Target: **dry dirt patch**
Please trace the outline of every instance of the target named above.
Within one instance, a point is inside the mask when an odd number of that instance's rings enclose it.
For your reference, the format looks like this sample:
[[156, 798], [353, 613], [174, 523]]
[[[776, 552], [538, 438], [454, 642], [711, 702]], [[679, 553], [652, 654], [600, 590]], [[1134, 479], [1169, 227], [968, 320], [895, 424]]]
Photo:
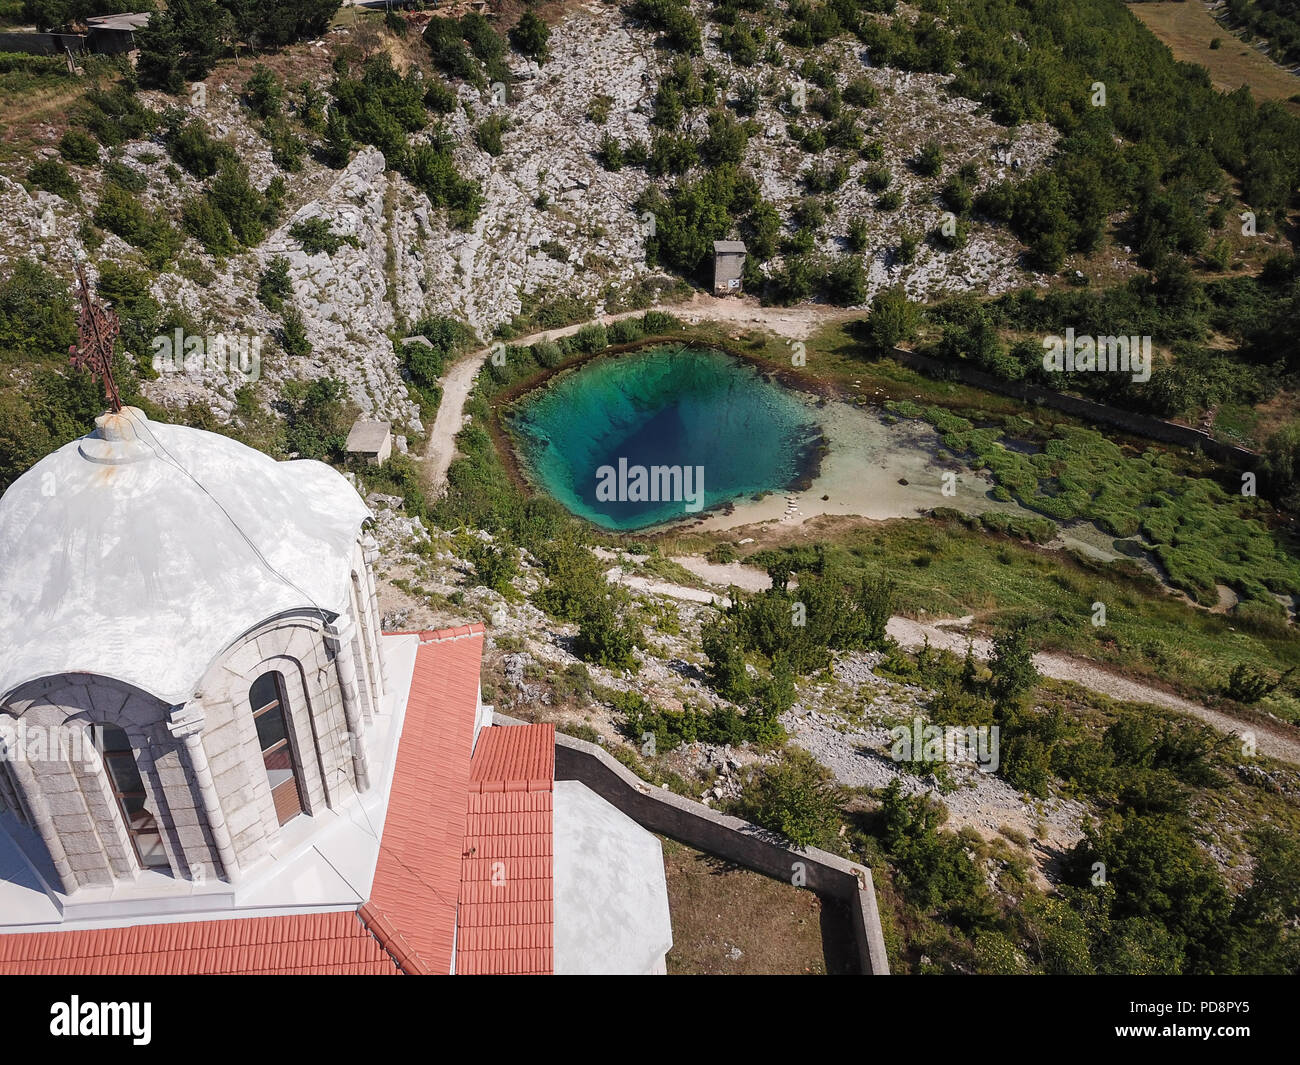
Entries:
[[662, 837], [674, 943], [666, 959], [669, 975], [852, 974], [855, 970], [849, 917], [841, 904], [694, 850], [672, 840]]
[[[1177, 60], [1200, 64], [1208, 69], [1214, 87], [1229, 93], [1248, 84], [1257, 98], [1287, 101], [1300, 91], [1300, 79], [1275, 63], [1255, 48], [1237, 39], [1229, 29], [1217, 23], [1200, 0], [1167, 1], [1131, 4], [1130, 9], [1172, 52]], [[1221, 48], [1209, 48], [1210, 41], [1216, 37], [1221, 40]], [[1287, 102], [1287, 107], [1300, 113], [1300, 104]]]

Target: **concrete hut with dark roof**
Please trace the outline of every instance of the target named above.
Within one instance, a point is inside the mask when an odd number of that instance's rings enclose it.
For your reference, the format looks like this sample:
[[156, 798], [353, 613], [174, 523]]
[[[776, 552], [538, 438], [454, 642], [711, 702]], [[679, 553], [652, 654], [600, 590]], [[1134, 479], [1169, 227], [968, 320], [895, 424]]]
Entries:
[[377, 546], [364, 530], [370, 511], [347, 480], [322, 462], [279, 462], [218, 434], [154, 422], [130, 406], [99, 418], [96, 431], [40, 460], [0, 498], [0, 973], [500, 973], [661, 972], [672, 941], [661, 851], [655, 838], [579, 783], [554, 780], [554, 734], [551, 725], [495, 727], [479, 687], [483, 626], [402, 634], [382, 634], [374, 574]]

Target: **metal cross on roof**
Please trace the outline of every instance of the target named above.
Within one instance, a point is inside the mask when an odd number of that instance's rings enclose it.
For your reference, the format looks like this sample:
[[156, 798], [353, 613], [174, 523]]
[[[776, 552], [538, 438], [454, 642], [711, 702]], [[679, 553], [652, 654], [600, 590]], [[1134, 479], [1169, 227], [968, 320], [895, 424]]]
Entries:
[[122, 410], [120, 394], [112, 373], [114, 341], [120, 331], [120, 324], [115, 313], [92, 296], [84, 272], [83, 264], [78, 260], [76, 268], [80, 308], [78, 324], [78, 341], [69, 347], [70, 363], [74, 368], [99, 374], [103, 382], [107, 399], [114, 414]]

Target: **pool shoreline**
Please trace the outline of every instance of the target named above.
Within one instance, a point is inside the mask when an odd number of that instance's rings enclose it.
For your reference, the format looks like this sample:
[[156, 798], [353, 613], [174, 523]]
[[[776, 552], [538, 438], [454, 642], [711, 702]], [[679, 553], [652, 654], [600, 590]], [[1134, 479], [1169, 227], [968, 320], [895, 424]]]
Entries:
[[[826, 405], [825, 390], [800, 387], [796, 376], [783, 374], [758, 359], [742, 356], [725, 345], [672, 335], [651, 337], [576, 357], [507, 387], [493, 398], [490, 433], [513, 484], [527, 495], [552, 498], [572, 516], [604, 534], [618, 537], [652, 535], [683, 522], [704, 520], [763, 496], [807, 491], [820, 477], [831, 446], [817, 409]], [[692, 454], [713, 456], [717, 484], [727, 496], [696, 510], [664, 512], [657, 499], [618, 507], [607, 513], [573, 477], [588, 461], [606, 461], [605, 454], [588, 455], [580, 424], [593, 427], [592, 441], [602, 441], [601, 412], [607, 411], [615, 427], [629, 425], [629, 415], [673, 411], [680, 402], [688, 413], [680, 428], [685, 436], [651, 434], [656, 454], [664, 441], [664, 463], [645, 454], [643, 435], [640, 462], [650, 469], [675, 469], [699, 463], [673, 450], [690, 441]], [[749, 463], [745, 440], [768, 439], [778, 451], [762, 452], [762, 461]], [[602, 371], [578, 385], [569, 371], [593, 371], [598, 364]], [[734, 416], [748, 435], [739, 436], [725, 428]], [[615, 451], [649, 428], [650, 421], [621, 444], [615, 436]], [[613, 366], [628, 358], [635, 360], [623, 374]], [[742, 383], [740, 393], [729, 387], [733, 374]], [[676, 371], [676, 359], [687, 360], [683, 371]], [[667, 376], [681, 372], [679, 387]]]

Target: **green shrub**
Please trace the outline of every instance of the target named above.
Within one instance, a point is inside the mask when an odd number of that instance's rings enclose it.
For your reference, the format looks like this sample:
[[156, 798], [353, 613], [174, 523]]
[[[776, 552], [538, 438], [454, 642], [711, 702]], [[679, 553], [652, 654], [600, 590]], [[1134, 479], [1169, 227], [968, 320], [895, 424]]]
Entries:
[[631, 318], [626, 318], [611, 323], [606, 329], [608, 343], [613, 345], [631, 343], [640, 339], [644, 335], [641, 324], [638, 320]]
[[519, 570], [517, 550], [508, 545], [496, 546], [476, 540], [469, 554], [469, 560], [473, 566], [475, 578], [480, 585], [503, 595], [510, 595], [513, 590], [511, 582]]
[[92, 215], [95, 224], [112, 232], [141, 250], [153, 267], [159, 268], [175, 254], [179, 240], [178, 235], [163, 212], [150, 212], [129, 192], [114, 184], [107, 184]]
[[624, 163], [624, 153], [620, 142], [610, 134], [606, 133], [602, 137], [597, 152], [597, 157], [603, 167], [608, 171], [615, 172], [621, 170]]
[[32, 164], [27, 173], [27, 180], [36, 187], [55, 194], [71, 202], [80, 202], [78, 185], [65, 165], [57, 160], [45, 159]]
[[508, 34], [513, 48], [522, 54], [535, 59], [540, 63], [544, 63], [548, 56], [549, 26], [530, 8], [521, 17]]
[[191, 196], [184, 202], [181, 213], [183, 229], [204, 246], [209, 253], [215, 256], [228, 255], [236, 249], [236, 244], [224, 215], [214, 207], [210, 199], [205, 196]]
[[59, 150], [64, 159], [72, 163], [82, 165], [96, 165], [99, 160], [99, 146], [96, 140], [84, 131], [74, 128], [65, 132], [59, 142]]
[[937, 176], [942, 168], [943, 154], [942, 146], [933, 138], [922, 145], [913, 159], [911, 165], [918, 174], [929, 177]]
[[245, 85], [244, 98], [251, 111], [260, 118], [269, 119], [281, 113], [284, 89], [281, 81], [271, 70], [262, 64], [256, 64], [250, 77]]
[[260, 302], [270, 311], [277, 312], [281, 310], [285, 301], [293, 297], [289, 260], [283, 256], [273, 256], [259, 277], [257, 295]]
[[777, 764], [760, 768], [746, 784], [736, 805], [738, 815], [778, 833], [800, 847], [830, 844], [838, 829], [844, 796], [831, 773], [803, 749], [794, 747], [786, 750]]
[[578, 657], [610, 669], [635, 670], [638, 665], [633, 651], [639, 638], [639, 632], [629, 620], [619, 618], [612, 600], [607, 596], [596, 607], [594, 611], [583, 618], [574, 645], [574, 650]]
[[607, 346], [609, 342], [605, 326], [598, 324], [588, 324], [579, 329], [573, 336], [573, 342], [576, 349], [584, 353], [592, 353], [600, 350]]
[[442, 81], [434, 79], [430, 80], [424, 96], [425, 106], [435, 113], [445, 115], [454, 112], [458, 102], [458, 98], [453, 88]]
[[500, 155], [503, 150], [502, 136], [510, 127], [510, 121], [506, 116], [495, 114], [487, 117], [474, 128], [474, 138], [479, 147], [494, 157]]
[[213, 205], [224, 215], [236, 239], [246, 247], [255, 246], [264, 239], [267, 225], [274, 212], [268, 197], [253, 187], [249, 181], [246, 167], [236, 159], [223, 162], [209, 189]]
[[332, 255], [345, 245], [358, 247], [358, 240], [355, 236], [336, 233], [328, 220], [320, 217], [313, 217], [297, 222], [289, 228], [289, 235], [299, 241], [307, 255], [314, 255], [322, 252]]
[[313, 349], [307, 334], [304, 321], [300, 312], [294, 306], [284, 309], [278, 337], [282, 349], [289, 357], [304, 357], [310, 354]]

